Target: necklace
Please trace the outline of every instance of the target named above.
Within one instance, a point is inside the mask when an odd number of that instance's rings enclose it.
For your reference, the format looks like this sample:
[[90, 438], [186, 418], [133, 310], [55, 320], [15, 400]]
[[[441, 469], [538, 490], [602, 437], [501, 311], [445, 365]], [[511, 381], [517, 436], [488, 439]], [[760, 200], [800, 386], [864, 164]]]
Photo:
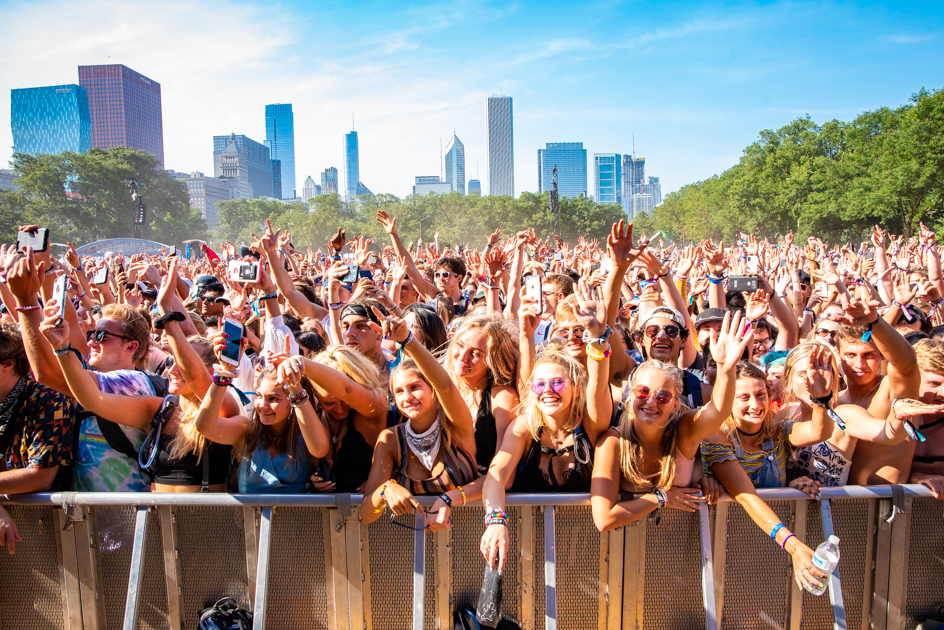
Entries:
[[566, 431], [561, 432], [556, 435], [550, 434], [549, 430], [549, 436], [558, 448], [563, 444], [570, 432]]
[[742, 435], [748, 437], [752, 437], [756, 436], [760, 433], [763, 428], [763, 427], [752, 433], [749, 433], [744, 431], [739, 427], [738, 426], [737, 431], [737, 432]]
[[881, 385], [884, 375], [880, 375], [876, 384], [872, 389], [861, 397], [853, 404], [858, 405], [867, 397], [874, 393], [878, 388]]

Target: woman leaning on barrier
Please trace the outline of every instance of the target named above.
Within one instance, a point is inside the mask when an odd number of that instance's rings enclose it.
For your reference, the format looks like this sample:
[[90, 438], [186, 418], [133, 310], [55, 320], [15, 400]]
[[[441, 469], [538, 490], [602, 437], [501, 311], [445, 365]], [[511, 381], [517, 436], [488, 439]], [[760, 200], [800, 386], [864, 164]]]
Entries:
[[[610, 349], [606, 333], [606, 309], [603, 302], [593, 297], [592, 290], [581, 281], [576, 288], [576, 301], [573, 307], [576, 323], [587, 331], [589, 361], [586, 369], [556, 345], [549, 346], [536, 361], [530, 374], [520, 376], [527, 384], [526, 394], [519, 409], [519, 415], [507, 430], [500, 449], [489, 467], [484, 486], [486, 525], [480, 548], [490, 566], [503, 569], [508, 550], [507, 516], [504, 511], [506, 487], [523, 493], [586, 492], [590, 489], [593, 464], [593, 444], [609, 423], [613, 406], [608, 385]], [[523, 299], [519, 312], [521, 352], [533, 356], [533, 331], [541, 313], [533, 300]]]
[[[710, 401], [705, 407], [689, 411], [681, 402], [683, 373], [679, 367], [657, 360], [650, 360], [641, 364], [633, 374], [626, 403], [618, 426], [604, 433], [596, 449], [591, 501], [594, 521], [601, 532], [628, 524], [666, 507], [692, 512], [705, 500], [698, 489], [689, 487], [693, 482], [695, 463], [701, 441], [713, 433], [730, 414], [735, 394], [734, 367], [753, 339], [753, 330], [741, 327], [741, 315], [728, 313], [724, 318], [720, 332], [712, 331], [711, 354], [719, 366]], [[621, 492], [637, 493], [634, 497], [622, 501]]]
[[[284, 354], [272, 358], [256, 377], [251, 417], [240, 415], [225, 417], [220, 415], [223, 398], [234, 377], [221, 363], [216, 365], [212, 384], [202, 402], [195, 425], [201, 434], [216, 442], [232, 445], [239, 462], [237, 479], [239, 492], [253, 494], [305, 492], [309, 486], [314, 462], [327, 455], [329, 442], [326, 429], [316, 415], [308, 390], [307, 379], [300, 379], [295, 386], [283, 386], [279, 381], [276, 365], [289, 357]], [[214, 336], [215, 351], [218, 358], [227, 344], [225, 333], [220, 329]], [[240, 356], [245, 349], [246, 341], [243, 337]]]
[[416, 511], [422, 514], [424, 510], [414, 497], [420, 495], [440, 496], [426, 516], [424, 528], [439, 531], [449, 527], [451, 505], [458, 500], [460, 505], [479, 499], [482, 484], [475, 462], [476, 448], [472, 416], [456, 385], [435, 358], [416, 338], [402, 319], [385, 315], [375, 308], [374, 312], [382, 324], [382, 336], [399, 344], [400, 349], [391, 369], [390, 387], [398, 409], [406, 421], [382, 432], [376, 446], [361, 508], [361, 518], [366, 523], [373, 523], [388, 507], [395, 517]]
[[370, 471], [374, 446], [387, 421], [387, 397], [382, 387], [380, 373], [376, 366], [357, 350], [344, 346], [332, 346], [311, 359], [298, 356], [288, 358], [279, 365], [279, 382], [291, 388], [298, 387], [302, 376], [307, 377], [317, 398], [320, 409], [319, 416], [330, 437], [328, 452], [321, 462], [312, 479], [315, 487], [319, 492], [361, 493]]
[[[197, 431], [196, 420], [201, 400], [210, 386], [214, 350], [209, 341], [201, 337], [186, 338], [176, 319], [164, 322], [175, 358], [173, 365], [168, 370], [168, 393], [179, 397], [179, 406], [161, 426], [161, 434], [146, 441], [142, 448], [157, 450], [143, 453], [142, 460], [154, 459], [146, 472], [151, 478], [151, 490], [157, 492], [172, 492], [225, 491], [232, 451], [224, 444], [208, 440]], [[100, 391], [96, 380], [69, 347], [69, 324], [65, 321], [57, 324], [58, 316], [56, 305], [49, 304], [41, 330], [57, 356], [67, 382], [76, 399], [84, 409], [113, 422], [146, 431], [152, 430], [152, 423], [165, 401], [163, 397], [107, 394]], [[164, 279], [159, 300], [165, 313], [171, 313], [171, 293], [176, 282], [175, 262]], [[228, 396], [221, 403], [228, 413], [237, 413], [239, 408], [236, 400]]]

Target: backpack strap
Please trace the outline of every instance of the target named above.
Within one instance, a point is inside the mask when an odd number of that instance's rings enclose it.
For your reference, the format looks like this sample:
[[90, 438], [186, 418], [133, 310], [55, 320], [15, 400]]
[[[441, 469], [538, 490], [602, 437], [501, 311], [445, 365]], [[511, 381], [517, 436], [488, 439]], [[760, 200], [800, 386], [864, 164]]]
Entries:
[[[129, 439], [118, 424], [100, 417], [97, 417], [99, 428], [103, 436], [112, 449], [132, 459], [137, 463], [138, 457], [138, 452], [133, 446]], [[96, 415], [85, 411], [86, 417]]]

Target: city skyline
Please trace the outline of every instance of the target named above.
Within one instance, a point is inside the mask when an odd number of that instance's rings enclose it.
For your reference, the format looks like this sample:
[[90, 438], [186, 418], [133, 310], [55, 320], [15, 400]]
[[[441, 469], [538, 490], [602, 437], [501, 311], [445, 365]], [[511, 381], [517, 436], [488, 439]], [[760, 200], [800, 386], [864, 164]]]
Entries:
[[[477, 160], [483, 190], [489, 188], [482, 100], [494, 93], [510, 94], [515, 100], [515, 193], [537, 190], [536, 150], [557, 140], [582, 141], [587, 152], [631, 152], [633, 133], [638, 154], [646, 156], [666, 192], [719, 173], [733, 165], [761, 130], [780, 127], [807, 113], [819, 124], [834, 118], [849, 120], [862, 111], [902, 105], [919, 89], [944, 87], [944, 19], [937, 4], [922, 2], [888, 6], [876, 3], [616, 3], [584, 8], [562, 4], [549, 11], [534, 1], [503, 5], [446, 2], [435, 13], [415, 4], [364, 11], [361, 3], [309, 5], [291, 0], [276, 6], [225, 0], [154, 5], [93, 0], [84, 3], [14, 0], [0, 5], [0, 35], [10, 51], [0, 73], [1, 90], [75, 82], [75, 66], [121, 63], [161, 84], [164, 119], [165, 168], [212, 173], [212, 157], [206, 150], [208, 136], [233, 130], [263, 141], [265, 104], [293, 103], [296, 143], [296, 177], [344, 164], [338, 140], [350, 126], [350, 112], [355, 110], [360, 138], [360, 169], [373, 190], [407, 196], [416, 174], [439, 172], [440, 144], [454, 129], [465, 145], [468, 178]], [[0, 167], [11, 156], [10, 100], [0, 94]], [[206, 23], [241, 43], [226, 52], [226, 63], [212, 63], [220, 45], [206, 34]], [[629, 80], [629, 69], [641, 66], [646, 72]]]

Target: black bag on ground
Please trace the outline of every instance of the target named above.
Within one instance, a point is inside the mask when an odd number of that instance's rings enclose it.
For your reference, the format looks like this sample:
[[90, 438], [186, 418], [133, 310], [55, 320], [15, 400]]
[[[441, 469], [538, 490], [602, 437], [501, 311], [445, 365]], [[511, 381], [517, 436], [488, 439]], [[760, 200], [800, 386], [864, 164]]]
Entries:
[[242, 610], [234, 599], [226, 597], [216, 602], [213, 606], [200, 611], [198, 630], [251, 630], [253, 622], [253, 616], [251, 612]]

